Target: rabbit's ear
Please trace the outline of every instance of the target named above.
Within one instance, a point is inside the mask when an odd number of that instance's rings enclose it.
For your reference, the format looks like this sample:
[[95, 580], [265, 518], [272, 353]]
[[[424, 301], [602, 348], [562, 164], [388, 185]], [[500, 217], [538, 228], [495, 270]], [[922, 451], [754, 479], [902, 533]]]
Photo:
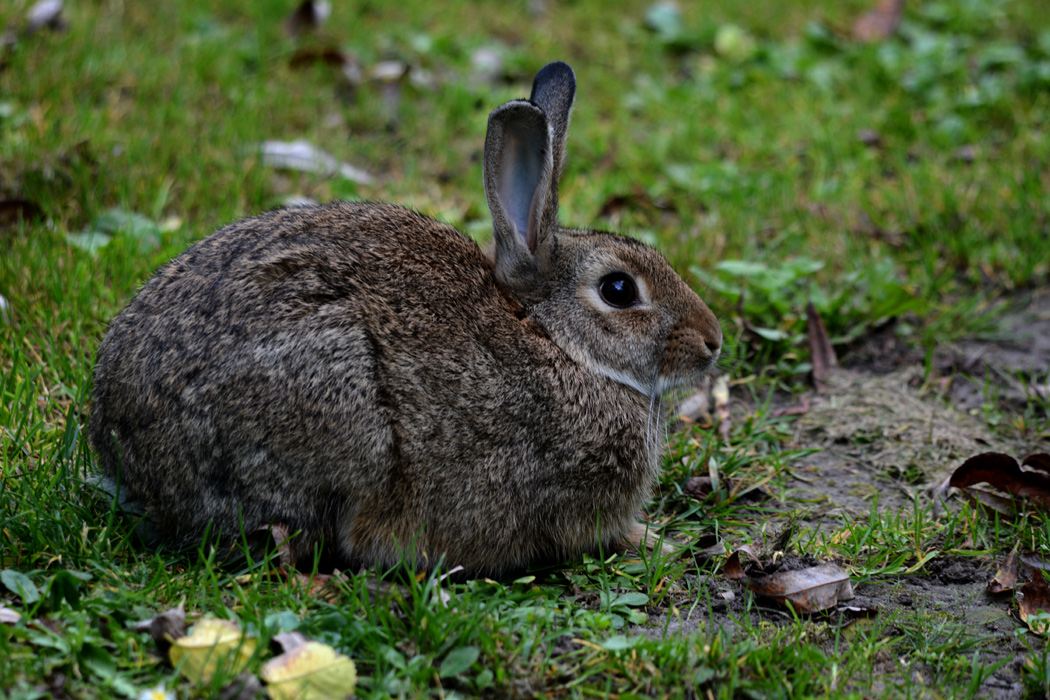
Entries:
[[516, 100], [503, 105], [492, 112], [489, 118], [484, 157], [484, 186], [494, 226], [497, 273], [504, 282], [516, 287], [528, 287], [535, 277], [536, 265], [533, 255], [542, 239], [557, 227], [557, 195], [552, 154], [552, 134], [544, 110], [528, 101]]
[[560, 181], [564, 159], [566, 139], [576, 91], [576, 80], [573, 70], [565, 62], [551, 62], [540, 70], [534, 78], [530, 100], [542, 109], [546, 116], [552, 131], [552, 156], [554, 168], [554, 182]]

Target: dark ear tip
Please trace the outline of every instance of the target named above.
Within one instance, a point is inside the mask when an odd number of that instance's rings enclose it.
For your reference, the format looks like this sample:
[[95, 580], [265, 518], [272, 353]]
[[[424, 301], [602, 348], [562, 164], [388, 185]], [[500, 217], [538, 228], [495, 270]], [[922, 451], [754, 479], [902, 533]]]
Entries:
[[497, 120], [505, 123], [508, 119], [518, 122], [529, 122], [542, 123], [545, 130], [548, 119], [542, 109], [527, 100], [513, 100], [496, 108], [490, 113], [488, 122], [490, 126]]
[[560, 61], [557, 61], [546, 64], [536, 75], [533, 82], [532, 93], [534, 98], [538, 91], [548, 85], [557, 84], [564, 86], [573, 91], [575, 90], [576, 83], [574, 71], [567, 63]]

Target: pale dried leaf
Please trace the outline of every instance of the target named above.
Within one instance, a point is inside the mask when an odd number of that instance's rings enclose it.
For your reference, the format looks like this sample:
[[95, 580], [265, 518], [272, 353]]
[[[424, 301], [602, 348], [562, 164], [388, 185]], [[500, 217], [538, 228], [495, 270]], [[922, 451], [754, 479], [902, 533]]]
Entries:
[[351, 659], [338, 653], [331, 647], [318, 642], [310, 641], [268, 661], [261, 670], [260, 676], [267, 684], [268, 693], [273, 700], [324, 700], [347, 697], [353, 693], [357, 678], [355, 665]]
[[859, 18], [853, 26], [853, 37], [861, 42], [872, 43], [881, 41], [893, 35], [899, 26], [904, 7], [904, 0], [881, 0], [875, 8]]
[[365, 171], [339, 161], [333, 156], [305, 140], [297, 140], [292, 142], [274, 141], [267, 141], [259, 145], [263, 163], [272, 167], [320, 174], [331, 177], [336, 175], [360, 184], [371, 184], [375, 179]]
[[228, 674], [237, 674], [246, 669], [256, 647], [256, 641], [244, 634], [234, 622], [216, 618], [204, 618], [196, 623], [189, 635], [176, 639], [169, 652], [171, 663], [179, 668], [182, 675], [194, 683], [208, 682], [221, 667]]
[[17, 623], [21, 618], [21, 614], [1, 603], [0, 604], [0, 624], [7, 624], [12, 625]]
[[790, 603], [794, 610], [803, 614], [809, 614], [836, 607], [842, 601], [849, 600], [854, 597], [848, 573], [833, 563], [827, 563], [803, 569], [780, 570], [768, 575], [749, 579], [747, 584], [749, 588], [757, 594], [783, 604]]
[[31, 7], [27, 14], [26, 34], [32, 34], [46, 27], [58, 30], [66, 27], [61, 16], [64, 4], [63, 0], [40, 0]]
[[277, 648], [282, 653], [287, 653], [309, 642], [307, 637], [301, 633], [296, 631], [278, 633], [271, 638], [271, 644]]
[[718, 431], [723, 440], [728, 441], [732, 425], [729, 407], [729, 399], [730, 397], [728, 376], [723, 374], [717, 377], [714, 382], [712, 390], [712, 396], [714, 400], [716, 417], [718, 421]]

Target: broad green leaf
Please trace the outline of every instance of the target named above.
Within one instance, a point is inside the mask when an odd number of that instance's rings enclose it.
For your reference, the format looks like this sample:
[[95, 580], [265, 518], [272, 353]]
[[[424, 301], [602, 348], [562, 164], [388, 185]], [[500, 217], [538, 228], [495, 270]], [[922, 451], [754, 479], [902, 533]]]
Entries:
[[473, 663], [479, 658], [480, 652], [478, 648], [474, 646], [468, 646], [453, 650], [445, 657], [440, 667], [439, 674], [441, 678], [447, 678], [456, 676], [468, 671]]
[[637, 592], [630, 592], [619, 595], [613, 600], [612, 605], [622, 605], [636, 607], [646, 605], [649, 601], [649, 597], [644, 593], [635, 591]]
[[0, 580], [6, 588], [18, 594], [21, 598], [24, 604], [28, 606], [37, 602], [40, 598], [40, 592], [36, 586], [29, 577], [18, 571], [7, 569], [0, 572]]
[[611, 651], [620, 651], [632, 648], [637, 642], [637, 638], [630, 639], [624, 635], [614, 635], [600, 644], [605, 649]]
[[111, 235], [95, 231], [86, 231], [84, 232], [66, 234], [66, 239], [68, 243], [93, 255], [110, 243], [112, 239]]

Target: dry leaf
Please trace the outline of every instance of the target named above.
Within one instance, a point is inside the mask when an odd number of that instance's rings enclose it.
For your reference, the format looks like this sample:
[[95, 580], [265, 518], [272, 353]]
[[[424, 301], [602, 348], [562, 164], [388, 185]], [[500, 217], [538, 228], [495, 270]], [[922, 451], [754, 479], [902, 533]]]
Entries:
[[58, 31], [65, 29], [66, 24], [62, 17], [63, 0], [41, 0], [30, 8], [27, 14], [26, 34], [32, 34], [46, 27]]
[[793, 609], [799, 613], [808, 614], [835, 608], [842, 601], [849, 600], [854, 597], [848, 574], [838, 566], [832, 563], [825, 563], [813, 567], [791, 570], [780, 570], [763, 577], [751, 577], [746, 585], [757, 594], [783, 604], [790, 603]]
[[1018, 545], [1015, 545], [1013, 549], [1007, 556], [992, 580], [989, 581], [987, 588], [990, 594], [998, 594], [1013, 591], [1016, 585], [1018, 577], [1018, 557], [1017, 553]]
[[298, 140], [290, 142], [267, 141], [259, 145], [263, 163], [272, 167], [322, 174], [330, 177], [336, 175], [360, 184], [371, 184], [374, 179], [369, 173], [348, 164], [338, 161], [335, 157], [304, 140]]
[[1050, 587], [1047, 583], [1046, 578], [1040, 570], [1033, 570], [1029, 579], [1020, 589], [1021, 596], [1018, 603], [1018, 611], [1020, 618], [1029, 628], [1032, 632], [1045, 637], [1050, 630], [1050, 619], [1044, 615], [1050, 610]]
[[[999, 490], [1024, 499], [1045, 510], [1050, 508], [1050, 475], [1047, 471], [1047, 465], [1050, 461], [1050, 456], [1043, 454], [1031, 455], [1024, 460], [1022, 464], [1033, 468], [1024, 471], [1013, 457], [1002, 453], [988, 452], [971, 457], [955, 470], [949, 481], [949, 485], [973, 493], [982, 493], [975, 490], [966, 488], [978, 483], [984, 482]], [[988, 500], [996, 510], [1005, 507], [1002, 497], [996, 497]], [[987, 496], [979, 495], [983, 505]]]
[[734, 552], [728, 559], [723, 569], [723, 573], [729, 580], [745, 580], [749, 577], [741, 561], [741, 554], [746, 557], [749, 569], [756, 570], [762, 573], [762, 564], [750, 546], [744, 545]]
[[[688, 495], [701, 500], [706, 498], [713, 493], [715, 486], [712, 477], [708, 476], [698, 476], [688, 478], [683, 484], [683, 491]], [[720, 485], [726, 492], [731, 493], [733, 485], [730, 479], [723, 477], [720, 481]]]
[[221, 690], [218, 695], [218, 700], [261, 700], [266, 698], [266, 694], [259, 679], [250, 673], [243, 673], [235, 679]]
[[1017, 516], [1017, 504], [1013, 499], [982, 489], [968, 487], [962, 489], [963, 495], [972, 503], [988, 513], [997, 513], [1007, 520], [1012, 522]]
[[731, 419], [729, 409], [729, 395], [728, 377], [724, 374], [719, 376], [715, 379], [712, 391], [712, 396], [714, 400], [716, 417], [718, 421], [718, 431], [723, 440], [728, 442], [731, 429]]
[[696, 548], [694, 551], [694, 556], [709, 558], [725, 554], [727, 550], [723, 542], [715, 535], [709, 533], [698, 538], [695, 544]]
[[898, 27], [904, 10], [904, 0], [880, 0], [876, 8], [860, 17], [854, 25], [853, 30], [853, 37], [861, 42], [871, 43], [883, 40], [893, 35]]
[[248, 548], [253, 559], [260, 560], [269, 555], [273, 556], [272, 562], [280, 569], [294, 567], [297, 563], [294, 550], [291, 545], [291, 534], [287, 526], [281, 523], [274, 523], [256, 528], [247, 534], [247, 540]]
[[171, 663], [179, 668], [182, 675], [195, 683], [208, 682], [221, 667], [230, 675], [238, 674], [246, 668], [256, 648], [256, 641], [244, 634], [234, 622], [216, 618], [204, 618], [197, 622], [189, 635], [176, 639], [169, 652]]
[[1025, 552], [1020, 555], [1019, 560], [1026, 566], [1035, 569], [1040, 569], [1046, 571], [1050, 571], [1050, 562], [1044, 554], [1035, 552]]
[[686, 424], [702, 422], [711, 422], [710, 410], [711, 404], [709, 397], [709, 387], [710, 379], [705, 377], [705, 386], [681, 401], [675, 411], [679, 421]]
[[132, 629], [138, 631], [148, 631], [162, 657], [167, 657], [171, 646], [176, 640], [186, 635], [186, 617], [184, 607], [181, 603], [177, 608], [167, 610], [148, 620], [133, 625]]
[[296, 631], [278, 633], [271, 638], [271, 646], [276, 648], [277, 653], [287, 653], [309, 642], [307, 637], [301, 633]]
[[17, 623], [21, 618], [21, 614], [1, 603], [0, 604], [0, 623], [12, 625]]
[[269, 661], [263, 666], [260, 675], [267, 684], [268, 693], [273, 700], [327, 700], [347, 697], [353, 693], [357, 678], [355, 665], [351, 659], [338, 653], [331, 647], [318, 642], [308, 641]]
[[0, 199], [0, 228], [13, 227], [17, 225], [20, 221], [28, 222], [38, 220], [43, 217], [43, 212], [37, 204], [29, 200], [28, 199]]
[[286, 31], [294, 36], [306, 31], [311, 31], [320, 27], [331, 14], [331, 4], [326, 0], [304, 0], [288, 18], [285, 24]]
[[823, 392], [825, 380], [831, 369], [838, 367], [838, 360], [830, 341], [826, 328], [818, 311], [812, 302], [808, 302], [806, 306], [807, 329], [810, 349], [814, 385], [818, 393]]

